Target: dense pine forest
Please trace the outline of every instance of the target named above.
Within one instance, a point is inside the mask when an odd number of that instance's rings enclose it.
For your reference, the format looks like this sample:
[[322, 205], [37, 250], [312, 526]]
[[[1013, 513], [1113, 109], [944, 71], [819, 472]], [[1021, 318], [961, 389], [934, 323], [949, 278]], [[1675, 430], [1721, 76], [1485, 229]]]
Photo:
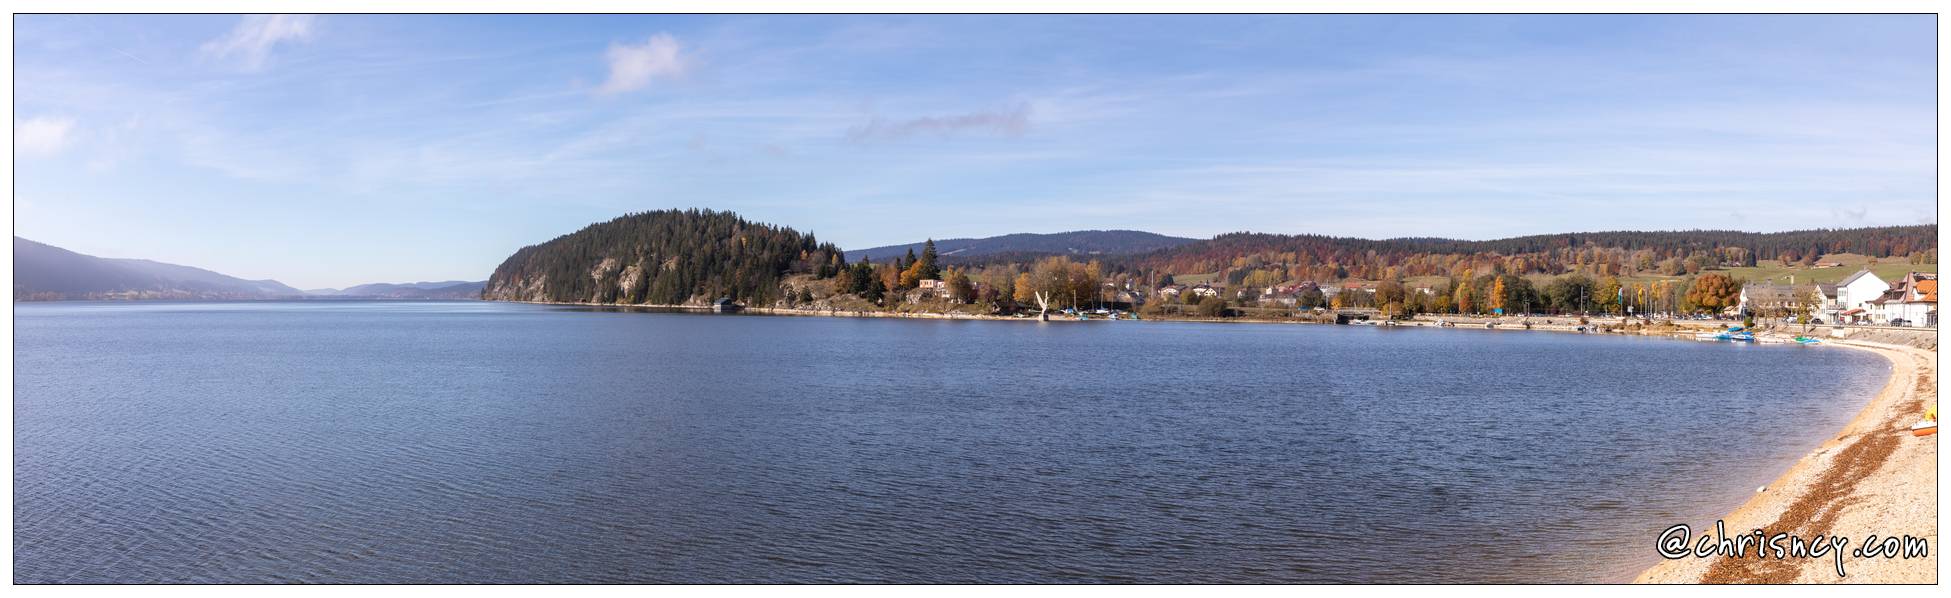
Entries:
[[732, 213], [693, 209], [645, 212], [626, 215], [516, 252], [497, 268], [483, 292], [484, 299], [503, 300], [635, 304], [701, 304], [723, 297], [746, 303], [765, 303], [779, 299], [782, 279], [791, 274], [804, 273], [827, 279], [844, 263], [840, 250], [792, 229], [747, 221]]
[[1288, 266], [1292, 278], [1328, 281], [1342, 278], [1381, 279], [1403, 276], [1454, 276], [1470, 270], [1482, 272], [1494, 269], [1520, 275], [1535, 274], [1555, 275], [1585, 270], [1602, 275], [1645, 273], [1680, 275], [1720, 266], [1754, 266], [1757, 259], [1812, 264], [1822, 255], [1848, 253], [1880, 258], [1903, 258], [1935, 251], [1937, 228], [1932, 225], [1760, 233], [1733, 231], [1629, 231], [1540, 235], [1483, 241], [1419, 238], [1379, 240], [1303, 235], [1237, 233], [1112, 262], [1132, 269], [1183, 274], [1220, 271], [1252, 264]]

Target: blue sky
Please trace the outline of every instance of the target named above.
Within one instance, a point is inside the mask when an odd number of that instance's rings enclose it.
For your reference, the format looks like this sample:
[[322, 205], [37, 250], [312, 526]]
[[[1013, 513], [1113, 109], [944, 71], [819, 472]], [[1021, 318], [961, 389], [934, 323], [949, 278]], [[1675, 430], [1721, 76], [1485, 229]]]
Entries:
[[1436, 236], [1478, 239], [1575, 230], [1726, 228], [1762, 231], [1935, 222], [1935, 42], [1932, 16], [1483, 16], [1093, 17], [235, 16], [16, 16], [16, 234], [94, 255], [158, 259], [310, 288], [383, 281], [484, 279], [511, 251], [626, 212], [675, 207], [724, 208], [855, 248], [939, 238], [1118, 227], [1195, 237], [1242, 230], [1377, 237]]

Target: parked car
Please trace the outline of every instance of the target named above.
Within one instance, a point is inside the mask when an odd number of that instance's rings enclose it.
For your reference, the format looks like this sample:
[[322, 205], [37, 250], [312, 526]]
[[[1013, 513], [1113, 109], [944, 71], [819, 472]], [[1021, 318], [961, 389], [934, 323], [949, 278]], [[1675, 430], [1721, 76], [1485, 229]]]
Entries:
[[1824, 324], [1823, 320], [1816, 318], [1812, 318], [1809, 322], [1810, 324], [1819, 325]]
[[1912, 324], [1906, 319], [1899, 318], [1897, 319], [1893, 319], [1888, 322], [1890, 326], [1902, 327], [1906, 327]]

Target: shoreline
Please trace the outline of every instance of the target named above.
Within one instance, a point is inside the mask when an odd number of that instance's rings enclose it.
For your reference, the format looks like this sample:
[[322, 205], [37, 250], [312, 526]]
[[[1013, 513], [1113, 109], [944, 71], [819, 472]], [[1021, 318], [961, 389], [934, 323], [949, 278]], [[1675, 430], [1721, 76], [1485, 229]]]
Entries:
[[[1771, 535], [1780, 531], [1811, 539], [1821, 535], [1841, 535], [1857, 546], [1868, 538], [1910, 535], [1937, 545], [1936, 436], [1914, 437], [1907, 430], [1936, 399], [1936, 351], [1912, 346], [1824, 337], [1823, 344], [1876, 353], [1890, 364], [1890, 377], [1842, 428], [1722, 519], [1734, 534], [1764, 527]], [[1791, 558], [1785, 561], [1717, 557], [1665, 560], [1642, 571], [1631, 583], [1936, 583], [1936, 555], [1918, 559], [1846, 558], [1847, 577], [1837, 578], [1833, 558]], [[1714, 329], [1711, 324], [1682, 321], [1663, 326], [1625, 328], [1625, 320], [1597, 319], [1581, 326], [1575, 317], [1524, 326], [1503, 318], [1450, 318], [1451, 326], [1460, 328], [1584, 334], [1652, 336], [1686, 340], [1696, 332]], [[1041, 322], [1039, 318], [935, 312], [898, 312], [756, 307], [739, 312], [763, 315], [813, 317], [866, 317]], [[1325, 322], [1236, 317], [1219, 319], [1156, 319], [1131, 321], [1333, 325]], [[526, 303], [616, 308], [644, 308], [710, 313], [709, 306], [623, 306], [604, 304], [522, 301]], [[1409, 320], [1402, 327], [1441, 327], [1433, 320]], [[1050, 322], [1079, 322], [1074, 319], [1053, 316]], [[1761, 336], [1785, 336], [1781, 332], [1764, 331]]]
[[[1853, 548], [1872, 538], [1909, 535], [1937, 545], [1936, 436], [1914, 437], [1907, 430], [1936, 399], [1936, 353], [1919, 348], [1892, 344], [1826, 339], [1823, 343], [1876, 353], [1891, 364], [1888, 381], [1840, 431], [1804, 456], [1722, 519], [1732, 535], [1763, 528], [1769, 536], [1783, 531], [1809, 540], [1819, 535], [1848, 537]], [[1845, 557], [1846, 577], [1837, 577], [1835, 558], [1741, 559], [1719, 556], [1665, 560], [1643, 571], [1632, 582], [1638, 584], [1744, 583], [1937, 583], [1935, 552], [1926, 558], [1906, 559]], [[1706, 528], [1695, 535], [1714, 533]]]

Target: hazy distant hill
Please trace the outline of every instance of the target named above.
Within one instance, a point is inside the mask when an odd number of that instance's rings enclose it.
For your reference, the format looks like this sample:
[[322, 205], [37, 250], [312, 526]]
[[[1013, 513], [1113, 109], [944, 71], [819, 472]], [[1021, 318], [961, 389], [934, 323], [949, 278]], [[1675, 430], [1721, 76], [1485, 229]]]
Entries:
[[114, 298], [166, 299], [256, 299], [303, 296], [303, 292], [273, 280], [245, 280], [198, 268], [137, 259], [101, 258], [15, 237], [15, 269], [14, 292], [16, 300], [40, 300]]
[[[1005, 254], [1093, 254], [1112, 255], [1145, 253], [1192, 243], [1197, 239], [1173, 237], [1148, 232], [1127, 230], [1086, 230], [1044, 234], [1022, 233], [977, 239], [967, 238], [935, 240], [937, 251], [944, 258], [952, 259]], [[846, 251], [847, 259], [856, 261], [864, 257], [876, 261], [904, 255], [911, 249], [918, 253], [922, 250], [923, 242]]]
[[376, 283], [359, 285], [343, 289], [321, 289], [305, 291], [308, 295], [322, 297], [349, 298], [420, 299], [479, 299], [486, 281], [440, 281], [436, 282], [392, 283]]

